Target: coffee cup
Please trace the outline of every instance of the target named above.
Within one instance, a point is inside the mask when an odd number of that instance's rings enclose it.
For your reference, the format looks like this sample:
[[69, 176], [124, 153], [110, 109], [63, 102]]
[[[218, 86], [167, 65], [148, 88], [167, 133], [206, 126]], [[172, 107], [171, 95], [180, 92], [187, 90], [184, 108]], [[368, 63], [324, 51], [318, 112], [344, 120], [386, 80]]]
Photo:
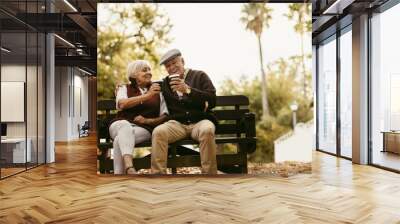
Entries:
[[180, 75], [178, 74], [172, 74], [174, 75], [170, 75], [168, 76], [170, 80], [175, 79], [180, 77]]
[[[175, 79], [177, 79], [181, 76], [178, 74], [174, 74], [169, 76], [169, 80], [170, 82]], [[179, 97], [182, 97], [183, 95], [183, 93], [179, 91], [176, 91]]]
[[153, 83], [151, 84], [159, 84], [161, 86], [163, 82], [163, 80], [156, 80], [151, 82]]

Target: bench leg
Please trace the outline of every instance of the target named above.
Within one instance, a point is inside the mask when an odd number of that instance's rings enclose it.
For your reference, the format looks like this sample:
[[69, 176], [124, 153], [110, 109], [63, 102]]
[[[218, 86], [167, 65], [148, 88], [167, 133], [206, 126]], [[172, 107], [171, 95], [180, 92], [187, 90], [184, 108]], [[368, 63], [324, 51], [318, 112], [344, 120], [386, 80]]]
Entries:
[[239, 152], [238, 152], [240, 155], [242, 161], [241, 162], [242, 165], [240, 165], [241, 173], [246, 174], [248, 173], [247, 160], [247, 155], [246, 151], [245, 151], [243, 146], [239, 145], [238, 148], [239, 146]]
[[[174, 162], [176, 158], [176, 147], [178, 147], [174, 144], [172, 144], [170, 149], [171, 151], [171, 157], [173, 160]], [[176, 174], [177, 172], [176, 164], [175, 163], [171, 164], [172, 166], [172, 174]]]
[[247, 155], [245, 154], [241, 156], [245, 157], [244, 158], [243, 161], [243, 165], [240, 166], [241, 170], [241, 173], [246, 174], [248, 173], [247, 160]]
[[107, 155], [108, 150], [102, 150], [101, 152], [98, 148], [98, 157], [97, 155], [98, 163], [98, 169], [101, 174], [103, 174], [107, 173], [106, 163]]

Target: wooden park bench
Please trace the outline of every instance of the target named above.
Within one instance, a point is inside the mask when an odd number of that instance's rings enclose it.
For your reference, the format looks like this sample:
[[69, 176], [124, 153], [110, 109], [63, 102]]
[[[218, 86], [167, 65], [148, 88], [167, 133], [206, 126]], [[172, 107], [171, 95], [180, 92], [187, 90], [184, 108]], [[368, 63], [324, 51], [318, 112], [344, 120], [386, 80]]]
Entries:
[[[256, 139], [255, 114], [248, 112], [249, 100], [246, 96], [239, 95], [235, 96], [217, 96], [216, 106], [213, 110], [219, 121], [219, 124], [216, 129], [216, 145], [232, 143], [235, 147], [237, 151], [233, 153], [219, 154], [217, 149], [217, 160], [218, 170], [227, 173], [247, 173], [247, 154], [254, 152], [256, 148]], [[115, 100], [100, 100], [97, 105], [98, 115], [97, 123], [98, 167], [100, 173], [110, 173], [113, 169], [113, 163], [109, 151], [113, 146], [112, 140], [109, 135], [108, 122], [115, 117], [116, 113]], [[196, 166], [200, 167], [200, 156], [198, 150], [184, 145], [196, 145], [199, 143], [191, 139], [185, 139], [169, 144], [167, 167], [172, 168], [172, 172], [176, 174], [176, 168], [181, 167], [192, 167]], [[151, 153], [150, 155], [140, 158], [134, 158], [133, 163], [136, 170], [143, 169], [149, 169], [151, 165]], [[151, 141], [147, 141], [135, 146], [135, 148], [146, 147], [151, 147]]]

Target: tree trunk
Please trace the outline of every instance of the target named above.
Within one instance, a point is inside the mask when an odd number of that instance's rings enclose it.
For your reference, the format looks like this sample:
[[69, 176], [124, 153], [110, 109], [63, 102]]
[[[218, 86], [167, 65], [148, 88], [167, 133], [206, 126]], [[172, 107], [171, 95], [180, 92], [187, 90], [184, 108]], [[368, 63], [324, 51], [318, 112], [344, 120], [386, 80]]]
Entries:
[[301, 49], [302, 65], [303, 81], [303, 92], [304, 98], [306, 101], [307, 97], [307, 88], [306, 71], [305, 65], [304, 48], [304, 34], [305, 33], [301, 32]]
[[262, 111], [263, 109], [262, 119], [265, 119], [270, 116], [269, 115], [268, 101], [267, 94], [267, 88], [266, 75], [264, 70], [262, 49], [261, 40], [261, 36], [257, 36], [258, 40], [259, 48], [260, 60], [261, 72], [261, 76], [262, 86], [261, 84], [262, 90]]
[[306, 14], [307, 8], [307, 4], [303, 4], [300, 12], [303, 12], [299, 14], [300, 16], [299, 21], [302, 27], [301, 31], [300, 29], [301, 43], [301, 54], [302, 64], [303, 82], [303, 90], [304, 100], [308, 99], [307, 98], [307, 85], [306, 74], [304, 49], [304, 23], [303, 19]]

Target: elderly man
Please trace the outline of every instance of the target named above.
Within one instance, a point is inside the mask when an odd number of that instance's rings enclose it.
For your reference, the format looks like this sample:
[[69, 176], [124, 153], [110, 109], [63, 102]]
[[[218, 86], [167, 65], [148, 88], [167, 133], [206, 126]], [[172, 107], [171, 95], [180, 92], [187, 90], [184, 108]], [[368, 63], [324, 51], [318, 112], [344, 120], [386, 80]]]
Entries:
[[190, 137], [199, 142], [202, 172], [208, 174], [217, 174], [215, 131], [217, 120], [209, 110], [215, 106], [216, 100], [216, 90], [207, 74], [202, 71], [184, 68], [184, 61], [179, 50], [173, 49], [164, 54], [160, 61], [160, 65], [164, 65], [169, 75], [164, 80], [162, 86], [162, 90], [170, 115], [167, 122], [156, 127], [152, 134], [152, 146], [151, 165], [152, 173], [157, 174], [165, 174], [166, 172], [168, 149], [168, 144], [185, 138]]

